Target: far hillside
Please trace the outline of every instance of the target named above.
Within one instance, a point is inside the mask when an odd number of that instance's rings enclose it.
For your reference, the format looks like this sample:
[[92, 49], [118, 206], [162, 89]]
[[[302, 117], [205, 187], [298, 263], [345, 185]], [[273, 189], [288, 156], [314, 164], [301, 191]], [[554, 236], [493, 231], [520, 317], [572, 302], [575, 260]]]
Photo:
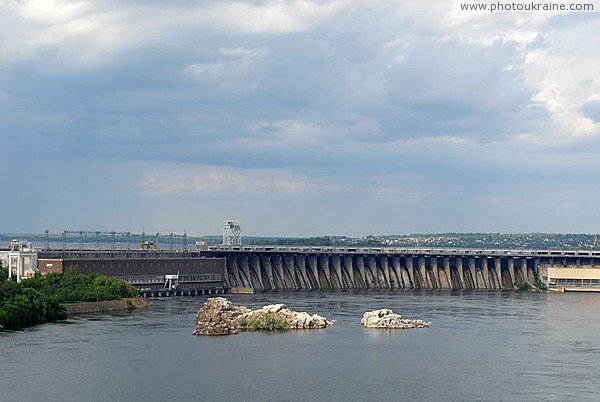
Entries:
[[263, 237], [243, 237], [244, 244], [256, 245], [261, 244], [284, 245], [331, 246], [354, 246], [377, 247], [391, 246], [396, 247], [409, 247], [413, 248], [422, 247], [467, 248], [500, 249], [535, 249], [584, 250], [597, 248], [596, 234], [559, 234], [537, 233], [515, 234], [491, 233], [441, 233], [437, 234], [382, 235], [373, 235], [357, 238], [342, 236], [329, 236], [302, 238]]

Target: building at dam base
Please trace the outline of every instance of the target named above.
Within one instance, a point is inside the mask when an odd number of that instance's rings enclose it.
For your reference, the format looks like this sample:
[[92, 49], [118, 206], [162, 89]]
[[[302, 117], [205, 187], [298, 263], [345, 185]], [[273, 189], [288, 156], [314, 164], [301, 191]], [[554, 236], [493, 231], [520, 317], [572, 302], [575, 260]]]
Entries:
[[568, 267], [558, 267], [554, 266], [547, 268], [547, 281], [549, 288], [564, 292], [565, 291], [600, 292], [600, 267], [596, 267], [586, 266], [574, 268]]
[[216, 257], [191, 256], [187, 253], [148, 251], [94, 251], [40, 251], [38, 259], [39, 272], [43, 274], [54, 272], [63, 272], [68, 269], [75, 269], [79, 272], [85, 274], [96, 273], [118, 278], [137, 288], [143, 296], [201, 295], [206, 294], [220, 294], [228, 292], [224, 277], [225, 267], [225, 259]]

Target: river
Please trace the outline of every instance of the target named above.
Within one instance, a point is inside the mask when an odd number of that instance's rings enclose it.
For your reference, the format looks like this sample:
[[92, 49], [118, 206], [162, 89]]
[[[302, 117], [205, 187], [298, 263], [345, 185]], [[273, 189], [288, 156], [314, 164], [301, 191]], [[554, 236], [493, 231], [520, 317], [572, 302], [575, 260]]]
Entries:
[[[154, 299], [150, 308], [125, 314], [79, 317], [13, 332], [0, 332], [0, 401], [16, 401], [532, 401], [597, 400], [600, 393], [600, 294], [567, 294], [502, 291], [395, 291], [391, 292], [288, 292], [229, 296], [233, 301], [254, 308], [273, 303], [284, 303], [294, 310], [320, 314], [337, 322], [327, 329], [273, 333], [251, 332], [221, 337], [194, 336], [195, 314], [207, 297]], [[408, 318], [418, 318], [433, 322], [431, 328], [408, 330], [378, 330], [361, 328], [360, 319], [364, 311], [386, 307]]]

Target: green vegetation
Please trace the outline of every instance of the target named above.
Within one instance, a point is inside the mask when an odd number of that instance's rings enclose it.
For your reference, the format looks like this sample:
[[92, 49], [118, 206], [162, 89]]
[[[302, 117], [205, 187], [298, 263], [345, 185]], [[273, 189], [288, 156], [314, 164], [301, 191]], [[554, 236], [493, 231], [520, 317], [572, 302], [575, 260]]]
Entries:
[[264, 313], [252, 320], [240, 319], [238, 322], [241, 329], [246, 330], [263, 330], [270, 331], [283, 330], [287, 330], [290, 328], [288, 323], [285, 318], [279, 314], [275, 313]]
[[83, 275], [74, 270], [68, 270], [63, 273], [55, 273], [44, 276], [40, 275], [17, 283], [5, 280], [0, 281], [0, 327], [8, 329], [20, 328], [50, 321], [66, 318], [66, 310], [63, 303], [76, 302], [113, 300], [137, 295], [135, 288], [118, 279], [96, 274]]
[[516, 290], [525, 291], [545, 291], [547, 290], [547, 286], [543, 282], [539, 281], [536, 281], [531, 284], [526, 282], [523, 283], [518, 285], [517, 286], [516, 282], [514, 286]]
[[66, 310], [55, 295], [47, 295], [25, 285], [21, 285], [24, 281], [18, 284], [12, 281], [3, 280], [0, 284], [0, 328], [4, 328], [8, 329], [19, 328], [49, 321], [66, 318]]
[[4, 268], [3, 267], [1, 261], [0, 263], [0, 282], [6, 281], [8, 277], [8, 270]]
[[137, 295], [137, 291], [133, 287], [118, 279], [98, 274], [81, 274], [74, 270], [68, 270], [61, 274], [51, 274], [44, 276], [39, 276], [20, 282], [26, 286], [40, 291], [45, 294], [54, 294], [64, 303], [115, 300], [120, 298], [129, 297]]

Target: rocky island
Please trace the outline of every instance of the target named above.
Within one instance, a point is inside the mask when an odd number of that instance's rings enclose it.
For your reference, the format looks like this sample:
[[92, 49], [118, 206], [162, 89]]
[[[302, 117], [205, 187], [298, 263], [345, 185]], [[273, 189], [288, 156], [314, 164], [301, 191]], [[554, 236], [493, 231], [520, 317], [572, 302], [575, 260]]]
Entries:
[[224, 297], [209, 298], [196, 315], [196, 328], [193, 334], [198, 335], [223, 335], [236, 334], [244, 330], [267, 330], [310, 329], [325, 328], [334, 322], [316, 314], [310, 315], [305, 312], [297, 312], [290, 310], [285, 304], [276, 304], [268, 305], [256, 310], [252, 310], [244, 306], [236, 305]]
[[368, 328], [406, 329], [430, 327], [431, 323], [418, 319], [413, 320], [404, 318], [400, 315], [395, 313], [390, 309], [380, 309], [366, 312], [365, 312], [361, 320], [361, 325]]

